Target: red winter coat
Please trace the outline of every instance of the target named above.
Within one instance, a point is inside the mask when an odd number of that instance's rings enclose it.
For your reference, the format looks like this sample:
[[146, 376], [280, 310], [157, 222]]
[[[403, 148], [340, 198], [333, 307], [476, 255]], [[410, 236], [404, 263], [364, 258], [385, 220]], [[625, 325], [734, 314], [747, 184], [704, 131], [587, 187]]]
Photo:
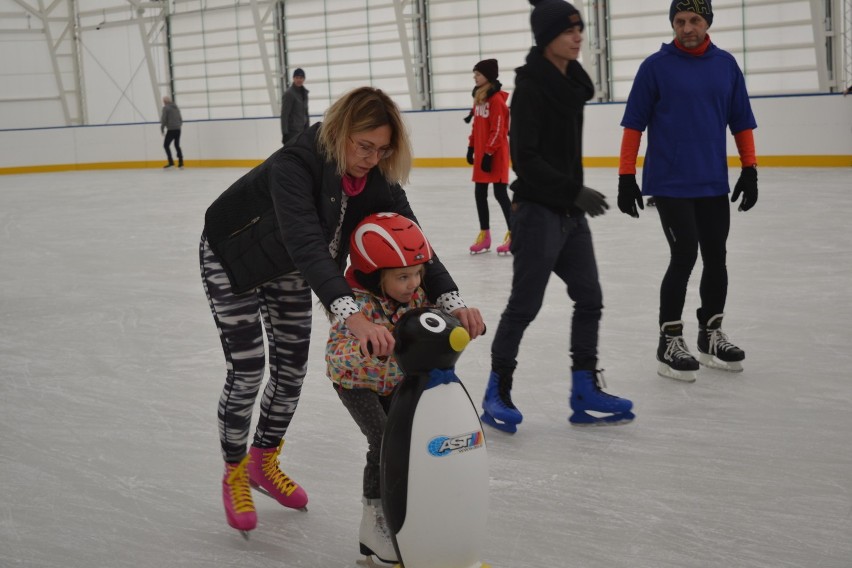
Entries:
[[[504, 91], [497, 89], [484, 103], [473, 107], [474, 116], [468, 146], [474, 148], [474, 160], [472, 181], [476, 183], [509, 183], [509, 145], [508, 140], [509, 110], [506, 102], [509, 95]], [[481, 168], [482, 158], [485, 153], [493, 155], [491, 172], [484, 172]]]

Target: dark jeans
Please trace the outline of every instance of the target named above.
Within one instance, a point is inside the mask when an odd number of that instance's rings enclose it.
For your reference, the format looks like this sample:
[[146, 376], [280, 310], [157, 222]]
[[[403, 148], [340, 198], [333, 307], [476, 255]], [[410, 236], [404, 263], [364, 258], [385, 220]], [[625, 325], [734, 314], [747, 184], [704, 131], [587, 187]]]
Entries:
[[536, 203], [521, 202], [514, 204], [511, 221], [513, 265], [512, 290], [506, 307], [502, 315], [491, 347], [492, 369], [514, 368], [521, 340], [526, 329], [536, 316], [542, 306], [546, 288], [551, 272], [556, 274], [567, 286], [568, 295], [574, 303], [571, 325], [570, 350], [573, 368], [583, 370], [596, 368], [599, 325], [602, 311], [602, 296], [590, 230], [585, 216], [568, 217]]
[[670, 248], [670, 261], [660, 289], [660, 301], [659, 324], [681, 320], [689, 279], [700, 249], [703, 262], [703, 269], [699, 289], [701, 305], [697, 313], [698, 321], [705, 325], [709, 318], [724, 311], [727, 296], [728, 278], [726, 263], [726, 242], [730, 227], [730, 206], [727, 195], [708, 198], [682, 198], [656, 197], [656, 205], [664, 233]]
[[168, 163], [173, 165], [174, 163], [170, 149], [170, 145], [174, 140], [175, 149], [180, 166], [183, 164], [183, 156], [180, 144], [181, 129], [176, 130], [167, 130], [164, 142], [164, 148], [168, 159]]

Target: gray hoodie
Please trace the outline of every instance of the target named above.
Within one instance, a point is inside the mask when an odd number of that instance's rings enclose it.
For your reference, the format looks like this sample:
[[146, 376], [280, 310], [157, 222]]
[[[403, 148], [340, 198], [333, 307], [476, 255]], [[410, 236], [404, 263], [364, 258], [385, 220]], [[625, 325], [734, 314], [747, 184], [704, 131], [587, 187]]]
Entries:
[[161, 132], [164, 132], [168, 130], [180, 130], [182, 125], [182, 119], [180, 111], [175, 103], [168, 103], [163, 106], [161, 117]]

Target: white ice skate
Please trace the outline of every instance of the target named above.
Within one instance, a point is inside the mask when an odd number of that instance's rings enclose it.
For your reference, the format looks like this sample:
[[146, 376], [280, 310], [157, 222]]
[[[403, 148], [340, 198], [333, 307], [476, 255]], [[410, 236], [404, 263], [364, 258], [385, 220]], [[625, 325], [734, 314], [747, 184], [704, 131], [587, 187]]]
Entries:
[[397, 565], [398, 558], [391, 535], [388, 529], [382, 508], [381, 499], [368, 499], [364, 498], [362, 518], [359, 532], [360, 546], [360, 552], [366, 557], [362, 560], [358, 560], [357, 564], [368, 567], [385, 568]]

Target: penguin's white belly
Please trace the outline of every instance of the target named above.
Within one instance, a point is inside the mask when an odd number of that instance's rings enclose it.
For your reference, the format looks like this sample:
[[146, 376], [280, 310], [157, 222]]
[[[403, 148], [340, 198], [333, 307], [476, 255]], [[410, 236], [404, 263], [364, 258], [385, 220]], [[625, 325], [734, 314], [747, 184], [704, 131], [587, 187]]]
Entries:
[[486, 445], [477, 412], [464, 388], [457, 382], [435, 386], [423, 392], [416, 407], [411, 429], [405, 522], [395, 536], [406, 568], [479, 568], [488, 515], [488, 469]]

